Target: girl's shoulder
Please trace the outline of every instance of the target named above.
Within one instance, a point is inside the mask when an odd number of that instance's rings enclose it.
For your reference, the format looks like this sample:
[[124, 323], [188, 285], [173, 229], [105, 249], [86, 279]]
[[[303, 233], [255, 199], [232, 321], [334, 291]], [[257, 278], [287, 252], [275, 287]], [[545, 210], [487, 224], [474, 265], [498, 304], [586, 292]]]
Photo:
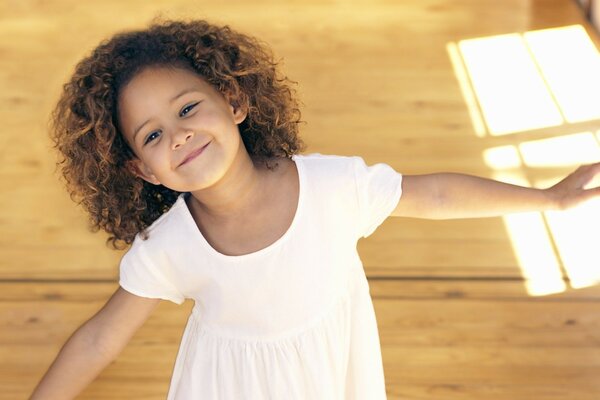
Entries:
[[356, 171], [364, 161], [358, 156], [351, 156], [330, 154], [314, 153], [298, 156], [295, 160], [300, 160], [298, 168], [313, 191], [322, 194], [334, 192], [341, 196], [346, 192], [350, 194], [353, 192], [356, 184]]
[[353, 164], [362, 158], [360, 156], [356, 156], [338, 155], [333, 154], [313, 153], [307, 154], [298, 154], [293, 156], [294, 160], [299, 160], [309, 165], [312, 164], [323, 166], [335, 167], [336, 165], [341, 166], [348, 166]]
[[362, 157], [353, 155], [342, 155], [315, 153], [309, 153], [311, 154], [294, 155], [295, 159], [303, 163], [303, 166], [311, 171], [311, 173], [323, 176], [329, 177], [353, 175], [355, 169], [365, 163]]
[[171, 207], [158, 218], [145, 228], [143, 232], [138, 232], [132, 244], [132, 248], [141, 246], [142, 247], [158, 249], [164, 249], [175, 243], [185, 235], [186, 223], [186, 215], [187, 207], [185, 203], [185, 197], [187, 193], [181, 193]]
[[296, 154], [291, 157], [293, 158], [297, 158], [305, 160], [316, 159], [337, 160], [341, 161], [351, 158], [355, 156], [350, 156], [330, 154], [326, 154], [315, 152], [311, 153], [303, 154]]

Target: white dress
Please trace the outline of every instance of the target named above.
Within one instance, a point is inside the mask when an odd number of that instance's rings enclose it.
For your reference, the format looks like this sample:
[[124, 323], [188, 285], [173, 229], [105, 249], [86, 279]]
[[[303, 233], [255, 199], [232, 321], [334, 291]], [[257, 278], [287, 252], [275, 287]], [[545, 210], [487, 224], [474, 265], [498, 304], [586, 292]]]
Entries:
[[274, 243], [256, 252], [237, 256], [224, 255], [211, 247], [198, 228], [188, 208], [183, 192], [171, 208], [151, 225], [148, 240], [144, 241], [138, 235], [120, 262], [120, 286], [138, 296], [166, 299], [181, 305], [187, 297], [196, 302], [186, 324], [173, 370], [167, 400], [238, 400], [270, 399], [301, 400], [386, 400], [384, 374], [376, 318], [364, 269], [356, 248], [359, 239], [370, 235], [391, 213], [400, 199], [402, 176], [386, 164], [366, 165], [362, 157], [313, 154], [292, 156], [298, 169], [300, 193], [295, 217], [287, 232]]

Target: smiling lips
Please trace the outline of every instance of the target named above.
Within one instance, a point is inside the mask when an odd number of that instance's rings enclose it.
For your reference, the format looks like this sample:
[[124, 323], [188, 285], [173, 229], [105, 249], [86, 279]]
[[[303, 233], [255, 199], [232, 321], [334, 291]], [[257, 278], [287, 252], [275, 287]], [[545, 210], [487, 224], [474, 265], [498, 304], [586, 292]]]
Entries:
[[179, 166], [181, 166], [187, 163], [201, 154], [206, 147], [210, 144], [210, 142], [208, 143], [199, 149], [195, 150], [189, 154]]

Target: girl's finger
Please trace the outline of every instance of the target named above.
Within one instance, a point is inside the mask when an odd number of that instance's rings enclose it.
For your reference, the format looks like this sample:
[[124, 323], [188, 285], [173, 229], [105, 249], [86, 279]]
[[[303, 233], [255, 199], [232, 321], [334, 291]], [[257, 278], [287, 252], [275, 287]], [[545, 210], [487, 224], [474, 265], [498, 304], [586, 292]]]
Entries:
[[588, 189], [583, 192], [583, 197], [585, 202], [586, 201], [591, 200], [596, 198], [600, 198], [600, 187], [595, 187], [597, 188]]
[[588, 166], [583, 175], [582, 186], [584, 189], [588, 189], [600, 186], [600, 163], [596, 163]]

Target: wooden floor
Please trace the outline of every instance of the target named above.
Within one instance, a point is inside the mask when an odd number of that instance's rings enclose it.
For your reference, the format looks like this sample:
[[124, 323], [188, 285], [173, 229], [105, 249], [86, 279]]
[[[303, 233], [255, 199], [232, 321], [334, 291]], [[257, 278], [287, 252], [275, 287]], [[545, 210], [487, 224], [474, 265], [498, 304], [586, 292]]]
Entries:
[[[582, 25], [597, 45], [597, 36], [573, 0], [517, 0], [287, 1], [145, 1], [7, 0], [0, 2], [0, 116], [3, 132], [0, 150], [0, 399], [25, 399], [73, 331], [101, 308], [117, 287], [119, 252], [104, 247], [105, 234], [88, 232], [85, 215], [69, 199], [57, 177], [44, 124], [62, 86], [78, 60], [103, 39], [118, 31], [143, 27], [154, 16], [207, 18], [257, 36], [271, 44], [289, 77], [297, 81], [303, 105], [303, 133], [309, 152], [363, 156], [368, 163], [384, 162], [407, 174], [453, 171], [492, 177], [504, 172], [522, 173], [533, 183], [563, 175], [587, 159], [577, 150], [567, 162], [499, 166], [486, 157], [491, 149], [523, 149], [522, 143], [600, 130], [598, 117], [498, 136], [489, 124], [478, 124], [477, 111], [483, 112], [486, 105], [473, 103], [468, 83], [461, 82], [461, 64], [453, 64], [452, 49], [460, 49], [460, 41], [576, 25]], [[389, 399], [419, 399], [588, 400], [600, 398], [600, 291], [597, 285], [600, 266], [596, 250], [583, 270], [592, 278], [577, 282], [558, 240], [561, 234], [583, 240], [598, 235], [581, 229], [553, 231], [547, 220], [536, 214], [526, 221], [542, 221], [542, 231], [520, 240], [512, 220], [500, 218], [447, 221], [389, 218], [372, 236], [359, 242], [359, 250], [367, 272], [379, 324]], [[180, 307], [164, 301], [117, 360], [86, 389], [80, 399], [164, 399], [183, 328], [193, 304], [189, 300]], [[528, 257], [522, 253], [544, 235], [550, 237], [550, 250], [542, 248]], [[497, 79], [512, 79], [500, 71]]]

